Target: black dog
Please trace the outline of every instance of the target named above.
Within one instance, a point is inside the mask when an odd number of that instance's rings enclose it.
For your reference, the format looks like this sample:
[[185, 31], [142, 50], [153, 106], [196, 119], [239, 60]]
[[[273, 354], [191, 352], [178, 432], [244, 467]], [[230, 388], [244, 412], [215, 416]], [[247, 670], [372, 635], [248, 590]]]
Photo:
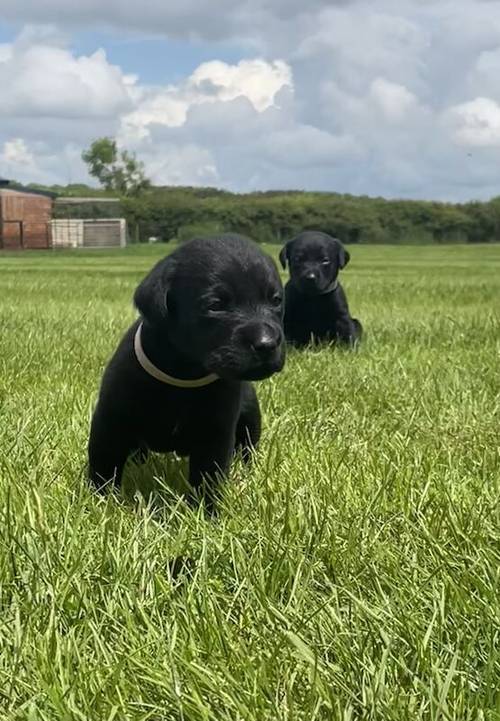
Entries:
[[360, 340], [362, 335], [362, 327], [359, 321], [350, 316], [346, 295], [338, 280], [339, 270], [344, 268], [350, 260], [350, 255], [339, 240], [321, 232], [307, 231], [300, 234], [288, 242], [282, 249], [279, 256], [282, 266], [286, 268], [287, 260], [290, 268], [290, 278], [285, 288], [285, 316], [284, 323], [286, 339], [292, 344], [300, 347], [308, 344], [312, 341], [337, 341], [353, 346]]
[[283, 289], [275, 263], [248, 239], [237, 235], [222, 235], [217, 237], [195, 239], [182, 246], [157, 264], [135, 291], [134, 301], [142, 317], [128, 329], [105, 371], [98, 402], [92, 421], [89, 445], [89, 473], [91, 481], [100, 491], [109, 482], [120, 484], [123, 467], [128, 457], [135, 453], [145, 456], [149, 450], [157, 452], [175, 452], [190, 459], [189, 482], [193, 490], [205, 488], [207, 508], [213, 509], [218, 477], [227, 475], [234, 450], [240, 446], [246, 459], [260, 438], [260, 410], [255, 390], [249, 381], [263, 379], [283, 369], [285, 356], [283, 330]]

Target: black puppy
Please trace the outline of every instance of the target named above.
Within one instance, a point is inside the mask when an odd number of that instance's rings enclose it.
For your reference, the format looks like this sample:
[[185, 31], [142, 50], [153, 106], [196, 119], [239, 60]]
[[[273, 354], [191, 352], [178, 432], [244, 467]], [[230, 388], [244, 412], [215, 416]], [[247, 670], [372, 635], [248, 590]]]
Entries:
[[285, 318], [284, 323], [286, 339], [293, 345], [304, 346], [313, 341], [338, 341], [352, 346], [361, 339], [362, 327], [357, 319], [351, 318], [345, 293], [338, 280], [339, 270], [344, 268], [350, 260], [350, 255], [339, 240], [325, 233], [313, 231], [301, 232], [281, 249], [280, 256], [281, 265], [286, 268], [287, 260], [290, 268], [290, 278], [285, 288]]
[[137, 453], [143, 456], [150, 450], [158, 452], [175, 452], [190, 459], [189, 482], [194, 491], [204, 486], [207, 509], [213, 507], [218, 477], [227, 474], [234, 451], [239, 446], [247, 458], [260, 437], [260, 410], [255, 390], [249, 381], [263, 379], [283, 369], [285, 355], [283, 331], [283, 289], [275, 263], [248, 239], [234, 235], [195, 239], [182, 246], [157, 264], [137, 288], [133, 299], [142, 317], [128, 329], [105, 371], [92, 423], [88, 450], [90, 479], [99, 491], [109, 482], [119, 485], [124, 464], [130, 455]]

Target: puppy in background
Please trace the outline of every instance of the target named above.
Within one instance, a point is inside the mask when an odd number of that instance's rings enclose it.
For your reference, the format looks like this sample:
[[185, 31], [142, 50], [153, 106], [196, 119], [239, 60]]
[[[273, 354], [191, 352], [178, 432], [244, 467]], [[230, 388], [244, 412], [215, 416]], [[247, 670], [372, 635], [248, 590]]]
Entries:
[[172, 452], [189, 457], [189, 483], [193, 490], [204, 489], [206, 506], [213, 511], [219, 477], [227, 475], [235, 449], [240, 447], [246, 460], [260, 439], [261, 417], [255, 389], [250, 381], [264, 379], [281, 370], [284, 364], [283, 305], [282, 284], [274, 261], [248, 239], [237, 234], [191, 240], [157, 264], [137, 288], [134, 299], [141, 316], [127, 331], [105, 371], [96, 408], [92, 420], [88, 451], [90, 481], [99, 491], [109, 484], [120, 485], [123, 467], [128, 457], [137, 453], [144, 459], [148, 452]]
[[316, 341], [335, 341], [351, 346], [357, 345], [362, 335], [362, 326], [358, 320], [351, 317], [345, 293], [338, 280], [339, 271], [347, 266], [351, 256], [339, 240], [323, 232], [307, 231], [301, 233], [287, 243], [280, 252], [280, 261], [284, 269], [289, 265], [290, 278], [285, 287], [285, 315], [284, 324], [286, 340], [293, 345], [301, 347]]

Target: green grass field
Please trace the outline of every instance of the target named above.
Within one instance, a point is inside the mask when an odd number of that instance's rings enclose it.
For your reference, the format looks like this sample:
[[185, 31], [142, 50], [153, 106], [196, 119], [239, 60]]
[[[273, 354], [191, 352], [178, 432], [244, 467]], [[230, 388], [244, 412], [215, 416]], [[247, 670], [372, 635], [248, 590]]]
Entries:
[[[82, 476], [90, 416], [104, 365], [134, 314], [131, 302], [134, 287], [164, 249], [145, 247], [122, 251], [0, 255], [0, 719], [25, 721], [282, 721], [428, 720], [493, 721], [500, 717], [500, 246], [355, 247], [343, 278], [353, 313], [366, 325], [366, 341], [357, 353], [330, 349], [290, 353], [284, 373], [258, 385], [266, 428], [253, 469], [234, 464], [216, 523], [189, 509], [169, 485], [178, 486], [185, 466], [174, 459], [155, 459], [134, 478], [130, 467], [124, 496], [100, 500], [89, 491]], [[134, 493], [134, 482], [153, 494]]]

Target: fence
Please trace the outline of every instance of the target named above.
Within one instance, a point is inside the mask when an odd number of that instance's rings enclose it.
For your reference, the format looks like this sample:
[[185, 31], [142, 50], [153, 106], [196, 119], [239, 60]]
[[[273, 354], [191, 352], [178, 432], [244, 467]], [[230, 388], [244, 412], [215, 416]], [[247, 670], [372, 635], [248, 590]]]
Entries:
[[113, 219], [59, 219], [51, 221], [52, 248], [97, 248], [124, 247], [126, 243], [126, 220], [119, 218]]

